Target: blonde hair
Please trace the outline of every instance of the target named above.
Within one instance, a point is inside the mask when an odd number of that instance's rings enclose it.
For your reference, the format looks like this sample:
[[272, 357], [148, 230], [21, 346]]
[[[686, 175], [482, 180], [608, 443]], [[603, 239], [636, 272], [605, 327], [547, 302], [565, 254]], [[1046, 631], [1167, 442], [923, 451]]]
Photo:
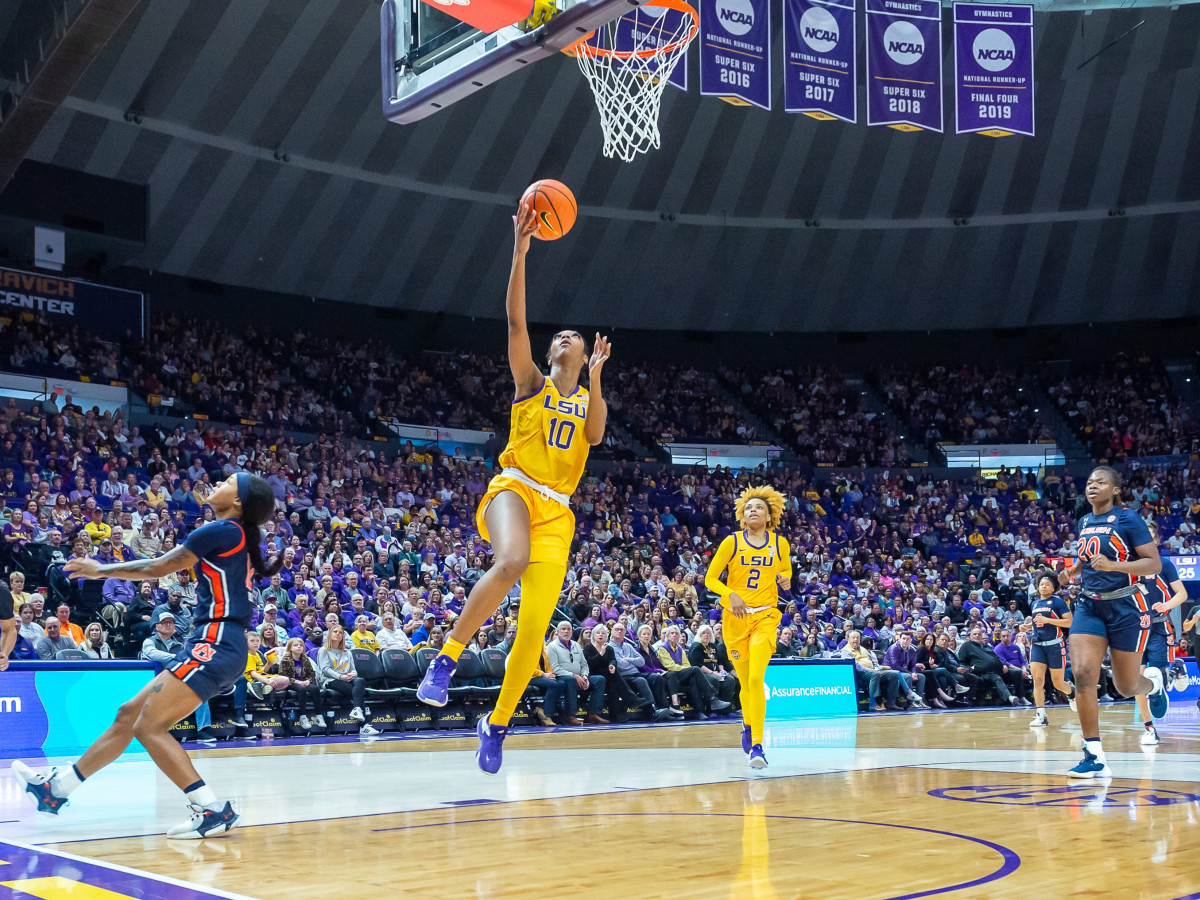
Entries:
[[742, 526], [744, 509], [747, 502], [752, 499], [760, 499], [765, 503], [768, 509], [769, 519], [768, 528], [777, 529], [780, 523], [785, 499], [781, 493], [772, 487], [763, 485], [746, 489], [735, 501], [735, 512], [739, 525]]

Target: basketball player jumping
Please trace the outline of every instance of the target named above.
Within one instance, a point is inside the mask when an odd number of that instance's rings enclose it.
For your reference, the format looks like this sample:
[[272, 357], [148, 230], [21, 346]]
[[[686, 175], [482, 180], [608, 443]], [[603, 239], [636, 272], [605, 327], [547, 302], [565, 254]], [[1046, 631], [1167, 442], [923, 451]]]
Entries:
[[[776, 532], [781, 519], [785, 498], [775, 489], [764, 486], [747, 489], [736, 499], [735, 512], [742, 531], [726, 537], [713, 557], [705, 578], [705, 586], [720, 596], [724, 639], [739, 682], [743, 715], [742, 748], [749, 756], [750, 768], [761, 769], [768, 765], [762, 746], [765, 713], [764, 681], [768, 662], [776, 650], [781, 613], [778, 607], [778, 588], [789, 590], [792, 572], [789, 542]], [[721, 576], [727, 569], [728, 582], [721, 581]]]
[[[481, 536], [492, 544], [494, 564], [475, 585], [442, 650], [429, 667], [416, 695], [425, 703], [439, 707], [446, 705], [450, 682], [466, 645], [519, 579], [522, 594], [516, 635], [495, 709], [479, 719], [477, 762], [484, 773], [496, 774], [502, 763], [502, 745], [512, 716], [541, 657], [544, 636], [564, 582], [576, 522], [568, 502], [581, 477], [590, 447], [603, 441], [608, 410], [601, 392], [601, 372], [612, 348], [598, 333], [590, 357], [582, 335], [572, 330], [555, 334], [548, 352], [549, 377], [534, 363], [526, 321], [525, 258], [538, 222], [532, 206], [523, 206], [514, 218], [515, 246], [506, 302], [509, 362], [515, 385], [509, 441], [500, 458], [502, 473], [492, 479], [475, 517]], [[590, 392], [579, 384], [584, 366], [588, 371]]]

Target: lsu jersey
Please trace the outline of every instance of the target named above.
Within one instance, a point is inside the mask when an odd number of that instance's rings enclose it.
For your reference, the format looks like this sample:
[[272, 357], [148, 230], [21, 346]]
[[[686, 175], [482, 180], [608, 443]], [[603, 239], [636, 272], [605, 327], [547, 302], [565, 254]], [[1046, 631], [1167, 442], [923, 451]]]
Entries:
[[1099, 515], [1092, 513], [1085, 514], [1079, 521], [1077, 553], [1084, 563], [1081, 573], [1083, 591], [1099, 594], [1116, 591], [1138, 583], [1138, 576], [1122, 572], [1094, 570], [1087, 562], [1101, 554], [1111, 560], [1122, 562], [1137, 558], [1136, 547], [1154, 542], [1146, 525], [1137, 512], [1125, 507], [1114, 507], [1106, 513]]
[[512, 404], [509, 441], [499, 459], [500, 466], [517, 468], [530, 478], [551, 490], [567, 495], [574, 492], [583, 473], [590, 448], [584, 433], [589, 397], [587, 390], [580, 385], [568, 396], [561, 395], [549, 377], [545, 377], [542, 386], [534, 393], [518, 399]]
[[[792, 572], [789, 543], [775, 532], [767, 530], [764, 545], [758, 546], [750, 542], [744, 530], [727, 536], [721, 544], [710, 565], [705, 585], [721, 595], [721, 605], [726, 609], [730, 608], [729, 593], [737, 593], [747, 607], [755, 611], [778, 608], [778, 577], [791, 578]], [[722, 585], [720, 578], [721, 572], [728, 569], [728, 576]]]

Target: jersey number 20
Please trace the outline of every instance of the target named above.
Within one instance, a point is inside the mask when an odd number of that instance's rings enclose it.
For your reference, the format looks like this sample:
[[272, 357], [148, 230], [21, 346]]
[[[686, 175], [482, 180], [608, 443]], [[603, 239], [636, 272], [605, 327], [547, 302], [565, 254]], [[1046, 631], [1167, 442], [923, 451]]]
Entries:
[[565, 450], [569, 448], [577, 426], [574, 421], [570, 419], [551, 418], [549, 424], [549, 432], [547, 440], [548, 445], [556, 448]]

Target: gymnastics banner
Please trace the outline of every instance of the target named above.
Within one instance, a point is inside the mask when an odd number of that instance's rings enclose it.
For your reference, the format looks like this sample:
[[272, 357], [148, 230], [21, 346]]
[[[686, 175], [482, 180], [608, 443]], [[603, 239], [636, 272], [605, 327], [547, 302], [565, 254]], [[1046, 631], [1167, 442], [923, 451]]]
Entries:
[[869, 126], [888, 126], [903, 131], [943, 131], [941, 55], [941, 5], [939, 0], [867, 0], [867, 101]]
[[770, 0], [700, 0], [700, 30], [699, 34], [701, 95], [715, 96], [737, 105], [752, 105], [771, 110], [771, 33]]
[[[615, 30], [615, 49], [619, 51], [633, 51], [637, 46], [648, 47], [653, 40], [655, 47], [670, 44], [672, 36], [676, 33], [685, 14], [669, 8], [657, 6], [640, 7], [621, 17]], [[675, 66], [668, 79], [668, 83], [686, 92], [688, 87], [688, 49]], [[598, 29], [597, 35], [604, 30]]]
[[784, 20], [784, 91], [785, 111], [803, 113], [819, 120], [841, 120], [853, 123], [857, 121], [856, 71], [857, 67], [856, 0], [783, 0]]
[[1034, 135], [1033, 5], [954, 3], [954, 16], [956, 133], [979, 133], [989, 136]]

